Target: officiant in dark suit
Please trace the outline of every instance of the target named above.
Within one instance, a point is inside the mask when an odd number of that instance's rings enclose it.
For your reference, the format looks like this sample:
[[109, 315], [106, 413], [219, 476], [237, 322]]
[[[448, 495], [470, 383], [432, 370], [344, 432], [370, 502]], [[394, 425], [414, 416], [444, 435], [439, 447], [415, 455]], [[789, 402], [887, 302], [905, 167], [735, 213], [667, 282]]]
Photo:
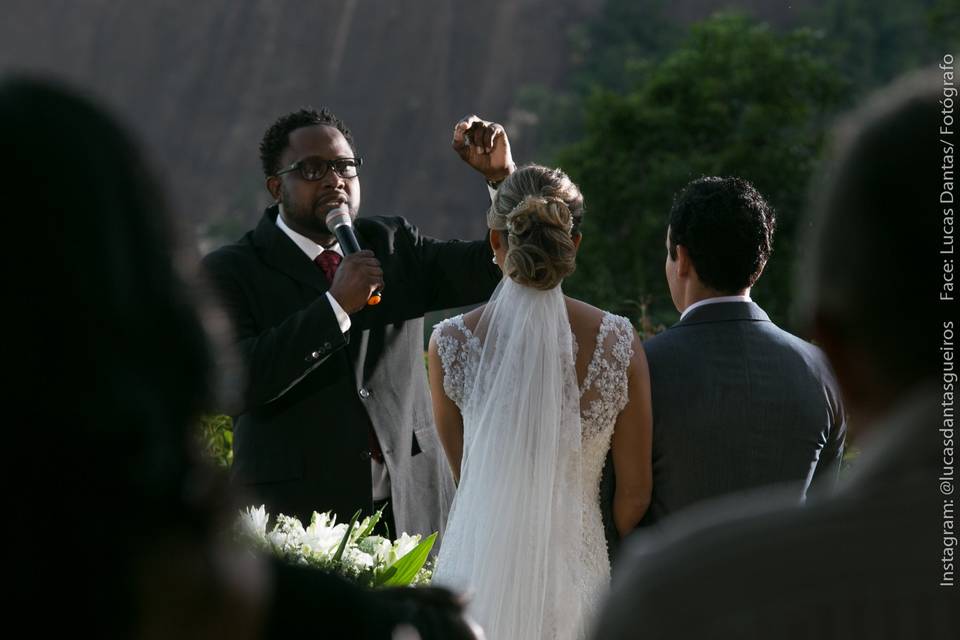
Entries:
[[[4, 254], [6, 270], [25, 269], [13, 285], [24, 313], [7, 316], [7, 326], [19, 339], [8, 344], [4, 353], [23, 375], [12, 377], [9, 392], [32, 409], [9, 443], [14, 451], [36, 450], [38, 434], [43, 434], [49, 469], [37, 470], [33, 456], [16, 455], [8, 475], [31, 479], [30, 488], [14, 496], [13, 515], [20, 519], [35, 517], [37, 504], [54, 504], [61, 521], [83, 524], [70, 527], [69, 537], [76, 550], [65, 568], [62, 554], [26, 554], [15, 566], [14, 623], [29, 624], [38, 636], [55, 637], [81, 633], [93, 638], [227, 638], [245, 640], [315, 636], [375, 640], [415, 636], [424, 640], [476, 639], [459, 597], [438, 587], [367, 589], [325, 571], [290, 565], [277, 557], [255, 554], [229, 534], [239, 508], [236, 494], [198, 448], [197, 419], [223, 391], [236, 363], [222, 336], [226, 323], [197, 273], [197, 257], [182, 233], [139, 141], [96, 98], [79, 89], [33, 77], [0, 77], [0, 135], [17, 162], [5, 176], [14, 210], [32, 212], [10, 220], [16, 236], [41, 234], [45, 250], [19, 242]], [[34, 527], [30, 537], [39, 549], [62, 544], [62, 527]], [[57, 615], [35, 616], [38, 604], [57, 599]], [[65, 203], [63, 193], [82, 193], [84, 197]], [[12, 189], [29, 181], [36, 189]]]
[[[385, 506], [390, 532], [428, 533], [442, 531], [455, 488], [433, 425], [423, 355], [423, 317], [426, 312], [486, 301], [501, 277], [486, 238], [472, 242], [434, 240], [423, 235], [403, 217], [359, 216], [361, 160], [349, 128], [329, 110], [300, 110], [279, 118], [267, 131], [259, 148], [268, 191], [274, 200], [257, 226], [235, 243], [212, 252], [204, 261], [236, 329], [236, 343], [249, 369], [241, 406], [230, 411], [234, 417], [234, 479], [246, 489], [252, 502], [266, 504], [268, 511], [307, 518], [314, 511], [334, 510], [341, 522], [357, 511]], [[515, 168], [503, 127], [471, 116], [455, 125], [453, 148], [494, 187]], [[329, 210], [348, 207], [362, 252], [346, 256], [324, 223]], [[375, 289], [384, 293], [380, 304], [367, 303]]]

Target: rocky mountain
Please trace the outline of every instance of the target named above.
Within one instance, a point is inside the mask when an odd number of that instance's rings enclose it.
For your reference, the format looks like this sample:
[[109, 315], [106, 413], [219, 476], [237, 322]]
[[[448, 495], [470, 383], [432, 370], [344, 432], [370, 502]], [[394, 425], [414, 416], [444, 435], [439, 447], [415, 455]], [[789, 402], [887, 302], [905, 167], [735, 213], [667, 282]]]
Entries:
[[[53, 76], [85, 89], [118, 114], [141, 138], [167, 184], [173, 207], [210, 244], [234, 238], [257, 220], [267, 200], [256, 149], [265, 128], [279, 115], [303, 105], [327, 105], [349, 123], [364, 157], [362, 214], [397, 213], [409, 216], [428, 233], [443, 237], [480, 235], [487, 197], [482, 182], [449, 150], [452, 128], [457, 120], [472, 111], [507, 124], [518, 161], [534, 155], [524, 133], [537, 123], [536, 116], [514, 108], [517, 89], [530, 83], [562, 88], [570, 59], [570, 32], [600, 9], [604, 0], [509, 0], [490, 2], [443, 0], [394, 1], [386, 0], [3, 0], [4, 19], [0, 25], [0, 72], [25, 71]], [[725, 2], [677, 2], [671, 10], [684, 20], [700, 17]]]

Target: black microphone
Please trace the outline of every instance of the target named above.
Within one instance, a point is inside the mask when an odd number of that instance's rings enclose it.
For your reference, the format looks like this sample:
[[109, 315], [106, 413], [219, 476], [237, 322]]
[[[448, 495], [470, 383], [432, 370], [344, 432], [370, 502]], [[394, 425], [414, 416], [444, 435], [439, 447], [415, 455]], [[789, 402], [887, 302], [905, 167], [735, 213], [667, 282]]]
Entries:
[[[349, 208], [345, 203], [327, 213], [325, 220], [327, 227], [337, 238], [344, 256], [348, 256], [361, 250], [352, 226], [352, 219], [349, 213]], [[382, 292], [377, 288], [368, 299], [368, 305], [378, 305], [382, 299]]]

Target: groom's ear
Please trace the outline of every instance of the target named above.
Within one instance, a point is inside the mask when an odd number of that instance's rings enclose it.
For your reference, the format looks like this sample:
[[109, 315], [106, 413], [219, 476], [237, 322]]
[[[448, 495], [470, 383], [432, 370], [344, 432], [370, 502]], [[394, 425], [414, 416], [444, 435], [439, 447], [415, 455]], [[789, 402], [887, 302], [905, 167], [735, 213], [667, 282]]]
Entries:
[[686, 247], [682, 245], [676, 245], [676, 252], [677, 272], [678, 276], [686, 278], [690, 275], [691, 271], [695, 271], [688, 251]]

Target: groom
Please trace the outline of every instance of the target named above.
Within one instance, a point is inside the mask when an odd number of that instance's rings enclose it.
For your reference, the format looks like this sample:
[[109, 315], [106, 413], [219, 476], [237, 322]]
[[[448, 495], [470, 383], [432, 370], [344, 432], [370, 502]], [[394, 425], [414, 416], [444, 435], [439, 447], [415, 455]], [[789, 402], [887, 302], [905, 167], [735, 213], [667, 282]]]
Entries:
[[[903, 77], [842, 120], [816, 187], [795, 309], [823, 346], [835, 368], [862, 451], [856, 465], [833, 496], [817, 496], [801, 508], [770, 495], [754, 496], [734, 507], [725, 499], [693, 509], [668, 523], [661, 535], [639, 537], [623, 554], [617, 580], [592, 638], [607, 640], [634, 639], [641, 619], [644, 640], [813, 638], [910, 640], [957, 637], [960, 620], [955, 573], [954, 481], [949, 481], [943, 465], [953, 465], [953, 387], [956, 382], [953, 354], [955, 315], [941, 298], [943, 256], [938, 253], [944, 219], [938, 196], [943, 188], [939, 137], [956, 144], [957, 135], [938, 135], [944, 92], [943, 75]], [[889, 315], [893, 305], [908, 311], [891, 323]]]
[[[402, 217], [358, 217], [361, 161], [350, 129], [329, 110], [300, 110], [281, 117], [268, 128], [259, 148], [267, 187], [273, 201], [256, 227], [235, 243], [212, 252], [204, 261], [233, 322], [237, 349], [245, 359], [249, 378], [234, 417], [234, 477], [254, 504], [265, 504], [269, 512], [309, 518], [311, 512], [333, 510], [341, 522], [356, 512], [385, 506], [390, 532], [428, 533], [442, 531], [455, 487], [435, 431], [424, 371], [423, 317], [426, 312], [486, 301], [501, 277], [486, 239], [470, 242], [433, 240]], [[502, 126], [470, 116], [455, 127], [454, 149], [493, 186], [514, 170], [509, 145]], [[324, 222], [328, 211], [344, 205], [348, 207], [362, 251], [346, 257]], [[383, 301], [373, 307], [366, 302], [374, 289], [382, 289]]]
[[706, 177], [690, 182], [675, 200], [667, 227], [665, 272], [674, 304], [681, 315], [680, 322], [644, 343], [650, 370], [653, 411], [653, 489], [651, 506], [642, 524], [656, 523], [677, 511], [707, 498], [775, 483], [796, 482], [796, 496], [800, 500], [815, 479], [835, 480], [842, 454], [845, 430], [844, 414], [834, 376], [819, 349], [777, 327], [750, 297], [751, 288], [760, 276], [771, 253], [775, 222], [774, 212], [753, 185], [738, 177]]

